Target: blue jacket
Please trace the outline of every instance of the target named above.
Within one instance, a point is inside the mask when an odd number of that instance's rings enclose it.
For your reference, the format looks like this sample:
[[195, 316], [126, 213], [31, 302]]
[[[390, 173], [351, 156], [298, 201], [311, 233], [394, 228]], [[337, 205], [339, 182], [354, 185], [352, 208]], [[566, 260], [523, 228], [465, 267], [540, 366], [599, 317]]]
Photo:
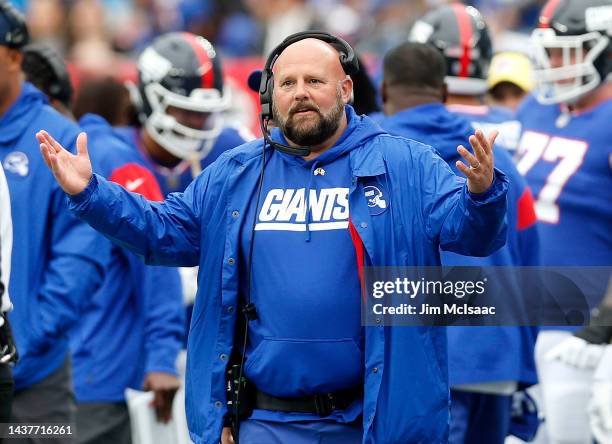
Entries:
[[[449, 375], [451, 385], [469, 384], [496, 381], [518, 381], [528, 386], [537, 382], [534, 358], [534, 349], [538, 328], [526, 327], [453, 327], [448, 329], [449, 363]], [[506, 245], [489, 256], [481, 258], [466, 257], [446, 252], [442, 253], [442, 264], [447, 265], [483, 266], [535, 266], [540, 264], [538, 234], [532, 196], [524, 178], [520, 175], [506, 149], [496, 146], [494, 150], [496, 167], [502, 170], [509, 178], [508, 205], [508, 237]], [[456, 161], [462, 159], [456, 149], [459, 144], [470, 147], [468, 139], [474, 131], [468, 119], [447, 110], [442, 103], [434, 103], [403, 110], [388, 118], [380, 124], [391, 133], [417, 140], [427, 141], [436, 147], [440, 155], [451, 167], [455, 173], [462, 175], [455, 165]], [[523, 294], [515, 294], [516, 305], [526, 307]]]
[[[186, 393], [187, 414], [191, 437], [197, 444], [218, 442], [225, 412], [225, 367], [232, 348], [239, 280], [238, 260], [240, 228], [251, 222], [244, 217], [258, 183], [262, 156], [262, 140], [257, 140], [224, 153], [182, 193], [170, 195], [164, 203], [151, 203], [95, 175], [86, 189], [72, 198], [72, 209], [80, 216], [120, 244], [128, 246], [150, 262], [188, 266], [199, 264], [198, 290], [188, 345]], [[495, 182], [487, 192], [474, 196], [469, 193], [464, 181], [457, 178], [430, 147], [385, 134], [368, 117], [359, 117], [347, 106], [348, 120], [357, 119], [350, 137], [342, 137], [342, 143], [354, 145], [349, 159], [352, 178], [349, 201], [353, 239], [365, 265], [438, 265], [440, 247], [466, 254], [485, 255], [504, 244], [507, 179], [497, 171]], [[449, 398], [446, 363], [446, 333], [444, 328], [393, 328], [365, 326], [365, 352], [364, 443], [444, 443], [448, 434]], [[374, 180], [385, 183], [389, 199], [386, 211], [371, 215], [363, 188]]]
[[[73, 375], [76, 397], [79, 402], [118, 402], [124, 400], [124, 390], [128, 387], [141, 389], [145, 374], [154, 371], [176, 374], [175, 364], [184, 332], [184, 313], [180, 278], [177, 269], [158, 266], [146, 266], [140, 258], [123, 248], [112, 244], [111, 257], [102, 286], [92, 297], [71, 337], [71, 346], [73, 353]], [[89, 114], [82, 117], [79, 123], [82, 129], [88, 133], [89, 151], [95, 170], [105, 177], [153, 200], [162, 200], [161, 191], [153, 175], [145, 168], [138, 164], [138, 153], [115, 135], [112, 127], [101, 117]]]
[[65, 196], [42, 159], [35, 133], [43, 128], [54, 134], [63, 145], [74, 151], [79, 128], [47, 105], [45, 97], [29, 83], [23, 83], [21, 93], [17, 100], [0, 118], [0, 158], [4, 167], [10, 191], [14, 234], [10, 288], [14, 311], [9, 314], [21, 359], [14, 369], [15, 386], [17, 390], [27, 388], [55, 371], [65, 360], [69, 352], [68, 333], [79, 317], [81, 309], [101, 283], [104, 268], [108, 260], [108, 242], [88, 226], [77, 219], [68, 211]]

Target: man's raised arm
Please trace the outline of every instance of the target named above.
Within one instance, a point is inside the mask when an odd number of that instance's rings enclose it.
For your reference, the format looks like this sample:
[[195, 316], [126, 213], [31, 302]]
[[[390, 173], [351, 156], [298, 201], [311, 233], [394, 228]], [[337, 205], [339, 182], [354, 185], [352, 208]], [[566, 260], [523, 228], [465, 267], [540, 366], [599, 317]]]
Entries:
[[467, 164], [459, 160], [456, 164], [458, 169], [466, 175], [467, 183], [458, 195], [460, 187], [455, 174], [449, 174], [450, 170], [444, 161], [436, 156], [427, 160], [425, 171], [431, 184], [437, 184], [431, 191], [425, 201], [424, 211], [427, 222], [427, 231], [430, 237], [438, 240], [441, 249], [469, 256], [486, 256], [504, 245], [506, 240], [506, 225], [505, 221], [508, 180], [502, 172], [494, 168], [493, 145], [498, 132], [493, 132], [488, 138], [478, 129], [469, 139], [474, 153], [470, 153], [465, 147], [459, 146], [457, 150]]
[[137, 193], [131, 193], [119, 185], [112, 183], [93, 173], [87, 147], [87, 137], [85, 133], [79, 134], [77, 141], [77, 154], [75, 155], [66, 150], [47, 131], [41, 130], [36, 136], [40, 144], [41, 154], [61, 188], [70, 196], [70, 208], [80, 218], [121, 246], [125, 247], [144, 257], [148, 263], [170, 265], [194, 266], [198, 263], [200, 243], [200, 217], [194, 211], [195, 187], [191, 186], [183, 193], [172, 195], [163, 203], [149, 201]]

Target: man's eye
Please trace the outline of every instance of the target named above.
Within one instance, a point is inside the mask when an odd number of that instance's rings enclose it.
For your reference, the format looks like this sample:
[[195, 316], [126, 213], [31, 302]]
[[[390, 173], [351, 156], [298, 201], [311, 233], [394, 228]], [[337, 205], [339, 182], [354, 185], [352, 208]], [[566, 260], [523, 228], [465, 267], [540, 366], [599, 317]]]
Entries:
[[318, 84], [322, 82], [318, 79], [311, 79], [310, 78], [309, 83], [314, 84]]
[[286, 81], [281, 82], [281, 87], [285, 87], [289, 86], [293, 84], [293, 82], [288, 80], [284, 80]]

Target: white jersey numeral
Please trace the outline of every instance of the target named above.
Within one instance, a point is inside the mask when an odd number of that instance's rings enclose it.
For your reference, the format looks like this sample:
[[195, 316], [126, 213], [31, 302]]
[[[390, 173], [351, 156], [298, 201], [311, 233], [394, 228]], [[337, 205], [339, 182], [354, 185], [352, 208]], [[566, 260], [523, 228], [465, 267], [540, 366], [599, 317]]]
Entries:
[[544, 185], [538, 194], [535, 204], [535, 208], [538, 219], [543, 222], [555, 224], [559, 222], [559, 208], [557, 201], [564, 187], [570, 178], [579, 168], [583, 161], [588, 148], [588, 144], [580, 140], [549, 136], [545, 134], [530, 131], [526, 131], [523, 135], [519, 144], [519, 153], [521, 157], [517, 165], [518, 171], [524, 176], [540, 159], [551, 163], [558, 162], [547, 177]]

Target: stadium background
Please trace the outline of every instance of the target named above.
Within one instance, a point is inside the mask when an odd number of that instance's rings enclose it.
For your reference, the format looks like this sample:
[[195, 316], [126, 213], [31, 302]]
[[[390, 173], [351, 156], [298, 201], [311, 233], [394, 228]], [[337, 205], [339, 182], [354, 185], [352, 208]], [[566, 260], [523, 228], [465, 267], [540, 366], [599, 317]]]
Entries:
[[[233, 88], [235, 118], [259, 135], [257, 116], [258, 98], [246, 85], [246, 80], [251, 71], [262, 66], [264, 55], [287, 35], [305, 29], [322, 29], [342, 37], [354, 46], [366, 63], [369, 73], [378, 85], [380, 75], [380, 58], [387, 50], [406, 39], [412, 24], [428, 10], [453, 1], [435, 0], [70, 0], [14, 0], [13, 4], [25, 14], [33, 41], [49, 44], [67, 60], [77, 93], [80, 84], [89, 79], [110, 76], [122, 81], [135, 81], [137, 74], [135, 60], [140, 51], [158, 35], [171, 31], [188, 31], [201, 35], [210, 40], [221, 55], [225, 74]], [[528, 51], [528, 34], [535, 25], [544, 0], [480, 0], [465, 3], [479, 8], [489, 25], [495, 51], [510, 50]]]

